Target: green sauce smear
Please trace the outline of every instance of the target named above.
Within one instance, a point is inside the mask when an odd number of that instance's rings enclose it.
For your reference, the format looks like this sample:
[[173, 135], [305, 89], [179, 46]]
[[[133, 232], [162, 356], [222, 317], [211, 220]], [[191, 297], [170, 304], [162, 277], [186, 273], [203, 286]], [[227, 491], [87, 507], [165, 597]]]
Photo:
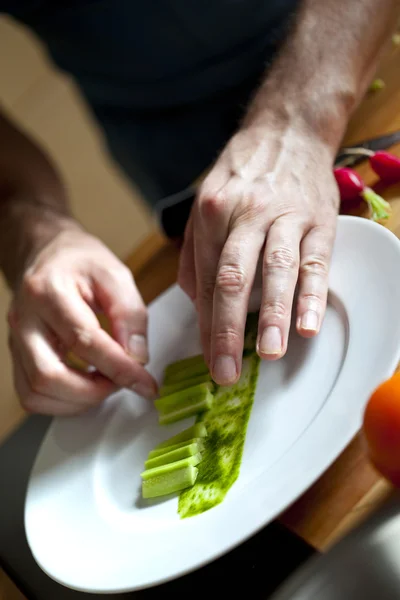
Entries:
[[181, 492], [179, 496], [178, 512], [182, 519], [200, 514], [212, 508], [222, 502], [239, 475], [248, 422], [253, 404], [259, 368], [260, 359], [254, 351], [257, 328], [258, 315], [252, 314], [247, 319], [242, 372], [240, 379], [236, 384], [228, 388], [220, 386], [217, 387], [212, 408], [198, 417], [197, 421], [205, 424], [208, 434], [204, 441], [205, 445], [197, 479], [194, 486]]

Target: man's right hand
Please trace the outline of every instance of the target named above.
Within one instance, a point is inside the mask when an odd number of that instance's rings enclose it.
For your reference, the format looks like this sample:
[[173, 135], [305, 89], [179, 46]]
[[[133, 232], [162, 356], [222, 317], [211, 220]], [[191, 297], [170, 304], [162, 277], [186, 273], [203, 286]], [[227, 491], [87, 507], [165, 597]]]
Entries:
[[[24, 408], [30, 412], [54, 415], [71, 415], [78, 414], [100, 403], [111, 393], [120, 388], [128, 388], [149, 399], [157, 394], [157, 384], [143, 366], [148, 360], [146, 332], [147, 328], [147, 312], [130, 272], [100, 241], [73, 225], [59, 233], [31, 259], [15, 292], [9, 314], [10, 335], [9, 340], [13, 360], [14, 382]], [[70, 367], [65, 363], [66, 355], [70, 351], [96, 369], [93, 373], [84, 373]], [[104, 313], [111, 324], [113, 338], [102, 329], [96, 316], [100, 312]]]

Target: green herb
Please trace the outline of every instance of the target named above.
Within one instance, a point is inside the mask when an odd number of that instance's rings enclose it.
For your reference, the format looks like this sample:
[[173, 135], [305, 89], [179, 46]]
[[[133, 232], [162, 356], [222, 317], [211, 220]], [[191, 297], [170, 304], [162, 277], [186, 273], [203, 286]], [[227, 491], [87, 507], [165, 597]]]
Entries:
[[251, 348], [250, 339], [255, 343], [257, 322], [256, 315], [247, 321], [246, 335], [249, 342], [248, 355], [244, 358], [241, 378], [238, 383], [229, 388], [219, 387], [215, 393], [213, 405], [209, 411], [198, 417], [198, 424], [204, 424], [208, 434], [204, 441], [204, 449], [202, 453], [202, 460], [198, 467], [199, 473], [195, 484], [191, 487], [182, 491], [179, 497], [178, 511], [182, 519], [199, 514], [221, 503], [231, 487], [238, 478], [245, 440], [247, 427], [251, 412], [256, 388], [260, 359]]

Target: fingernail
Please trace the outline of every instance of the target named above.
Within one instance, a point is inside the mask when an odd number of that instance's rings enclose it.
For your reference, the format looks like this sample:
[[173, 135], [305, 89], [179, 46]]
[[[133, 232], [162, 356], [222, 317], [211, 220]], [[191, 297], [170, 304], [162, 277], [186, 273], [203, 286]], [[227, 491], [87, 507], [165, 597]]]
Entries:
[[213, 373], [213, 377], [216, 382], [221, 385], [227, 385], [231, 384], [235, 382], [237, 377], [237, 369], [235, 360], [232, 356], [224, 355], [218, 355], [214, 363]]
[[300, 329], [304, 331], [315, 331], [315, 333], [318, 329], [318, 316], [316, 312], [312, 310], [307, 310], [303, 315], [301, 319], [300, 325]]
[[149, 385], [139, 382], [132, 386], [131, 390], [140, 396], [141, 396], [147, 399], [152, 400], [156, 399], [157, 397], [157, 393], [155, 389], [151, 386], [147, 386]]
[[264, 355], [277, 355], [281, 354], [282, 350], [282, 337], [280, 329], [276, 326], [268, 326], [263, 332], [260, 339], [258, 347], [260, 353]]
[[148, 362], [148, 351], [147, 340], [143, 335], [139, 334], [134, 334], [130, 337], [128, 346], [129, 348], [129, 352], [132, 356], [134, 358], [140, 363], [145, 364]]

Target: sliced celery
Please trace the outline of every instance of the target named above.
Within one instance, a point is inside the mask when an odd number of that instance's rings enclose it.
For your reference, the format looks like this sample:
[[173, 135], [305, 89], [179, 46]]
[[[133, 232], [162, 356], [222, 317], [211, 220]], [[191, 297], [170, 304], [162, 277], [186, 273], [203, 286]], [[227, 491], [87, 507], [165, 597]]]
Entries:
[[201, 397], [205, 397], [207, 393], [213, 390], [213, 385], [210, 383], [203, 383], [174, 393], [157, 399], [154, 404], [157, 409], [158, 410], [163, 412], [179, 406], [188, 401], [194, 401]]
[[181, 460], [190, 456], [200, 453], [199, 447], [197, 443], [193, 443], [185, 445], [180, 448], [166, 452], [156, 457], [149, 458], [145, 462], [145, 466], [146, 470]]
[[148, 459], [152, 459], [167, 453], [180, 449], [184, 447], [192, 444], [196, 444], [200, 453], [204, 450], [204, 444], [203, 439], [199, 437], [200, 438], [191, 438], [190, 440], [186, 440], [182, 442], [168, 446], [157, 448], [151, 451], [148, 456]]
[[181, 371], [193, 366], [200, 364], [204, 365], [205, 363], [203, 355], [200, 354], [198, 355], [191, 356], [184, 359], [179, 360], [173, 363], [168, 364], [165, 369], [165, 374], [167, 375]]
[[167, 384], [163, 385], [160, 389], [160, 396], [167, 396], [190, 387], [196, 386], [203, 383], [211, 382], [211, 375], [208, 373], [180, 381], [176, 383]]
[[190, 398], [184, 402], [181, 402], [179, 405], [175, 405], [159, 413], [159, 424], [162, 425], [170, 424], [208, 410], [212, 407], [213, 400], [213, 396], [210, 391], [207, 391], [205, 395], [199, 395], [193, 398]]
[[209, 373], [208, 367], [204, 360], [203, 356], [199, 356], [191, 357], [170, 365], [166, 367], [164, 378], [164, 385], [168, 385], [186, 380], [195, 377]]
[[166, 448], [170, 446], [173, 446], [194, 438], [202, 438], [207, 436], [207, 429], [203, 423], [197, 423], [177, 434], [160, 443], [156, 446], [152, 452], [156, 450]]
[[142, 494], [143, 498], [148, 499], [170, 494], [174, 493], [193, 486], [197, 478], [198, 470], [195, 466], [187, 466], [167, 474], [153, 477], [147, 480], [142, 481]]
[[201, 454], [197, 454], [175, 462], [163, 465], [149, 469], [147, 469], [141, 473], [142, 480], [147, 480], [153, 477], [157, 477], [162, 475], [166, 475], [173, 472], [186, 467], [192, 466], [196, 466], [201, 460]]

